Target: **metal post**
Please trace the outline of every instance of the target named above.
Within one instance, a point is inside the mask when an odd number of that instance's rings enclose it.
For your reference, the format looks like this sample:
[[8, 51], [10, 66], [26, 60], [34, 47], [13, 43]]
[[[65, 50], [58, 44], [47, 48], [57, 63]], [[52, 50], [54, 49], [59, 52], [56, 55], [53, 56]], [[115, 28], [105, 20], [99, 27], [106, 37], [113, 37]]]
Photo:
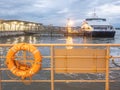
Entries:
[[[2, 90], [2, 73], [0, 69], [0, 90]], [[0, 63], [1, 64], [1, 63]], [[1, 66], [1, 65], [0, 65]]]
[[108, 45], [107, 50], [106, 63], [106, 75], [105, 79], [106, 77], [105, 90], [109, 90], [109, 59], [110, 51], [110, 47]]
[[[2, 71], [0, 70], [0, 90], [2, 90]], [[0, 69], [1, 67], [2, 64], [1, 59], [3, 58], [0, 58]], [[1, 51], [0, 52], [0, 56], [2, 56]]]
[[51, 46], [51, 90], [54, 90], [54, 63], [53, 50], [53, 46]]
[[23, 51], [23, 61], [25, 65], [27, 61], [27, 60], [26, 57], [27, 59], [26, 55], [27, 57], [26, 52], [27, 51]]

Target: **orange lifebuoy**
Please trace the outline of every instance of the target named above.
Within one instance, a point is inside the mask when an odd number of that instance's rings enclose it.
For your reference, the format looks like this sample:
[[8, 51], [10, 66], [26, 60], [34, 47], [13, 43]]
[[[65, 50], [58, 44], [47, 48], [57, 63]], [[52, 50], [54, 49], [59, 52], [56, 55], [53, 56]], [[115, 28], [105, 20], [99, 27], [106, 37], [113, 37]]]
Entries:
[[[41, 54], [37, 48], [30, 44], [24, 43], [19, 43], [21, 44], [16, 44], [11, 48], [9, 50], [6, 56], [6, 64], [8, 68], [13, 74], [22, 78], [23, 79], [27, 77], [31, 77], [32, 76], [40, 70], [41, 66], [42, 58]], [[21, 50], [26, 51], [32, 52], [31, 53], [33, 54], [35, 61], [34, 59], [34, 63], [31, 67], [25, 64], [21, 63], [17, 60], [15, 60], [15, 54], [19, 51]]]

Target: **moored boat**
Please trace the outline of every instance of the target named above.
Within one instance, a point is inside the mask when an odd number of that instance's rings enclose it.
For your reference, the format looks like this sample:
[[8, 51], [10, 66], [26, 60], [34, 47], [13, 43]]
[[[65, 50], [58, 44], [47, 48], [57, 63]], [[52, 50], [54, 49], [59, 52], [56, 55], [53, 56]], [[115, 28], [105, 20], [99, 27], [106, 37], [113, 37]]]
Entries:
[[81, 26], [82, 33], [83, 31], [84, 33], [85, 36], [100, 37], [114, 37], [116, 32], [113, 26], [107, 22], [105, 18], [92, 17], [94, 18], [89, 18], [85, 19], [85, 20]]

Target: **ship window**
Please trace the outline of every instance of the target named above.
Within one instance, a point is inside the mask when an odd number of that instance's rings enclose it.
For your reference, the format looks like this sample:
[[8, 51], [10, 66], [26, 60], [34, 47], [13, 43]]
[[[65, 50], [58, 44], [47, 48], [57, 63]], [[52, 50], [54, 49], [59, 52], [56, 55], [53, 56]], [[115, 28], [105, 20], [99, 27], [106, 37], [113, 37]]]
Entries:
[[102, 21], [106, 21], [106, 19], [102, 18], [89, 18], [85, 20], [88, 21], [93, 21], [91, 20], [95, 21], [93, 20]]
[[94, 29], [107, 29], [107, 27], [94, 27]]
[[110, 27], [110, 29], [113, 29], [113, 27]]

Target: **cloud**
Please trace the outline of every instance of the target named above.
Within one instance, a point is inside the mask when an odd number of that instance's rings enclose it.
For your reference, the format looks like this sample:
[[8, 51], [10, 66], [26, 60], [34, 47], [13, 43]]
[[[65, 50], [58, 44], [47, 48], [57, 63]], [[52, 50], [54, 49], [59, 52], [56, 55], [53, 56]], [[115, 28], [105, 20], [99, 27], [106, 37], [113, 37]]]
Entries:
[[106, 4], [99, 7], [98, 10], [102, 11], [98, 14], [102, 15], [102, 14], [106, 16], [120, 15], [120, 4], [119, 6], [114, 4], [113, 4], [109, 3], [111, 4]]
[[61, 14], [62, 14], [70, 12], [69, 11], [69, 9], [67, 8], [65, 8], [61, 10], [56, 13]]
[[0, 5], [0, 18], [3, 19], [20, 19], [24, 20], [31, 21], [39, 22], [45, 24], [49, 24], [60, 25], [65, 26], [65, 25], [67, 18], [72, 18], [70, 19], [74, 20], [74, 25], [80, 25], [80, 24], [85, 18], [93, 16], [92, 15], [95, 7], [97, 15], [100, 17], [106, 17], [111, 20], [111, 22], [115, 24], [119, 24], [120, 16], [120, 0], [84, 0], [48, 0], [1, 0]]

